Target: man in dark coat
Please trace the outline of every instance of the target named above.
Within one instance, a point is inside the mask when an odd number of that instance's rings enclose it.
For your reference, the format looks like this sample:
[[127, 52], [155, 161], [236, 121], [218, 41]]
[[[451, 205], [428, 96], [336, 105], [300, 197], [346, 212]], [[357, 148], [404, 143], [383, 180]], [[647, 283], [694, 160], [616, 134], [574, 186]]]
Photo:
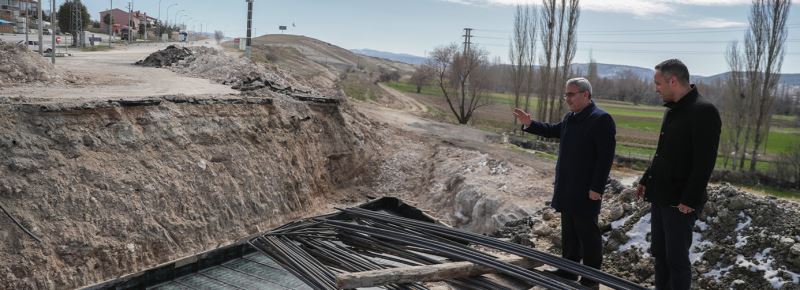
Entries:
[[688, 254], [692, 243], [692, 229], [697, 218], [698, 213], [702, 211], [707, 200], [706, 187], [715, 165], [721, 129], [721, 120], [718, 110], [701, 96], [694, 85], [689, 84], [689, 70], [679, 59], [669, 59], [657, 65], [654, 80], [657, 92], [662, 98], [667, 108], [663, 121], [656, 151], [650, 165], [640, 180], [636, 194], [643, 195], [651, 204], [651, 230], [652, 236], [651, 251], [655, 259], [655, 289], [670, 289], [675, 290], [690, 289], [691, 281], [691, 265]]
[[[558, 159], [556, 165], [555, 187], [551, 206], [561, 213], [562, 257], [599, 269], [602, 263], [602, 242], [601, 233], [597, 225], [602, 197], [613, 161], [615, 149], [615, 123], [610, 115], [595, 105], [593, 101], [591, 84], [584, 78], [575, 78], [567, 81], [566, 86], [565, 100], [570, 109], [561, 122], [551, 124], [534, 121], [531, 116], [518, 108], [513, 112], [523, 126], [523, 131], [548, 138], [560, 138]], [[553, 274], [576, 281], [576, 275], [557, 269]], [[596, 282], [581, 278], [581, 284], [595, 288], [599, 287]]]

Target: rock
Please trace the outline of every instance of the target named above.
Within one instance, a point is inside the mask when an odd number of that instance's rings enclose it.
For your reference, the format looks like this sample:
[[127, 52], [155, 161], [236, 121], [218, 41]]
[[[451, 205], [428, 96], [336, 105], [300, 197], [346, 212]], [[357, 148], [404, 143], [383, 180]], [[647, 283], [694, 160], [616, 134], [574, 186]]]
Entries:
[[545, 211], [542, 215], [542, 220], [547, 221], [548, 221], [552, 220], [555, 216], [555, 214], [553, 212], [549, 211]]
[[790, 252], [796, 256], [800, 256], [800, 243], [796, 243], [790, 247]]
[[748, 207], [749, 206], [749, 202], [743, 197], [738, 196], [740, 197], [735, 197], [729, 201], [729, 207], [731, 211], [739, 211], [744, 209]]
[[610, 221], [614, 221], [618, 220], [622, 218], [624, 214], [624, 207], [618, 204], [611, 207], [610, 216]]

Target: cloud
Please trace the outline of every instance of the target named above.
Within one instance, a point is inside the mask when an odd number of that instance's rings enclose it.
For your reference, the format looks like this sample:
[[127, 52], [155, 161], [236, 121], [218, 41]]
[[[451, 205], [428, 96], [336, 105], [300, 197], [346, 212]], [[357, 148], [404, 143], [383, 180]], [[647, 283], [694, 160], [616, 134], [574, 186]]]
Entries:
[[[590, 11], [607, 12], [629, 14], [637, 16], [662, 15], [671, 13], [675, 11], [676, 6], [684, 5], [693, 6], [724, 6], [749, 5], [752, 0], [583, 0], [581, 3], [581, 8]], [[529, 4], [540, 5], [542, 0], [438, 0], [458, 4], [484, 6], [499, 5], [506, 5]]]
[[720, 18], [710, 18], [706, 19], [700, 20], [695, 20], [688, 22], [682, 20], [680, 24], [685, 27], [694, 28], [742, 28], [747, 27], [747, 23], [743, 22], [732, 21]]

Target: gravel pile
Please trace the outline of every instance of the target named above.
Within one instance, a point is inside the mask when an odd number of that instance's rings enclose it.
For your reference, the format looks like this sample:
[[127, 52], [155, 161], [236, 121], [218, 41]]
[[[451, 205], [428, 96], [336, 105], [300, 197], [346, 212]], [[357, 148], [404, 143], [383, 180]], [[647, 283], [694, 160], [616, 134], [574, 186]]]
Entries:
[[226, 54], [219, 50], [207, 47], [190, 47], [190, 48], [171, 46], [166, 49], [153, 53], [144, 60], [138, 62], [135, 64], [156, 67], [165, 67], [183, 75], [208, 79], [221, 84], [228, 85], [237, 90], [245, 92], [256, 92], [260, 90], [266, 90], [294, 96], [321, 96], [322, 94], [317, 92], [276, 68], [254, 63], [246, 59], [233, 57]]
[[[800, 289], [800, 206], [797, 202], [750, 194], [728, 184], [708, 187], [709, 200], [694, 229], [694, 239], [690, 256], [693, 266], [693, 287], [701, 289]], [[626, 188], [613, 180], [607, 186], [600, 218], [600, 226], [604, 233], [604, 257], [603, 270], [652, 288], [654, 280], [654, 261], [649, 252], [650, 240], [650, 226], [649, 203], [636, 200], [634, 187]], [[515, 223], [509, 223], [507, 227], [495, 234], [525, 244], [556, 254], [560, 253], [560, 216], [550, 208], [543, 208], [532, 216]], [[519, 241], [529, 235], [529, 241]]]
[[187, 48], [183, 47], [178, 47], [174, 45], [171, 45], [166, 48], [162, 50], [157, 51], [151, 54], [143, 60], [138, 61], [134, 64], [138, 65], [150, 67], [168, 67], [192, 55], [192, 51]]
[[8, 86], [25, 83], [55, 83], [67, 81], [69, 77], [65, 75], [61, 75], [57, 73], [54, 67], [48, 60], [24, 46], [6, 42], [0, 40], [0, 87]]

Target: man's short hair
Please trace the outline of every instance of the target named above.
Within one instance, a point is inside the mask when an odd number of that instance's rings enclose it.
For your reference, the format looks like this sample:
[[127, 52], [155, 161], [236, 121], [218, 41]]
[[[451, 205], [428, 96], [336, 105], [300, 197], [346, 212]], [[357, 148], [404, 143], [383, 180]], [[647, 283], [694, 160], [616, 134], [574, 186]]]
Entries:
[[576, 77], [578, 78], [574, 78], [567, 80], [566, 85], [568, 86], [573, 85], [577, 87], [578, 87], [580, 92], [584, 92], [588, 91], [589, 92], [589, 96], [591, 99], [592, 93], [592, 87], [590, 82], [585, 78], [581, 77]]
[[678, 80], [684, 84], [689, 84], [690, 75], [688, 69], [684, 63], [678, 59], [669, 59], [662, 62], [655, 66], [655, 69], [660, 71], [663, 75], [672, 76], [676, 77]]

